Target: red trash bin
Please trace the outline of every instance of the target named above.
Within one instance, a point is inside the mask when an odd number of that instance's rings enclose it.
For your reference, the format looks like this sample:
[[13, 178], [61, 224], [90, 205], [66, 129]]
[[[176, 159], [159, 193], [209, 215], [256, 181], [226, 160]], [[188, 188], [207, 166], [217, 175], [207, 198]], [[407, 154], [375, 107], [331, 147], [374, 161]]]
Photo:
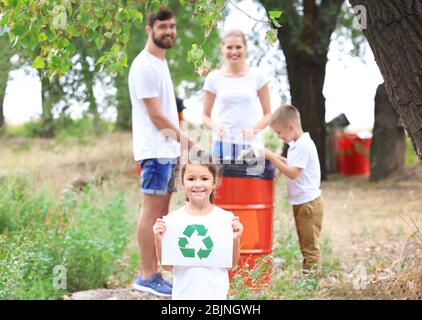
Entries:
[[[268, 282], [270, 278], [272, 266], [271, 258], [266, 257], [272, 253], [273, 225], [274, 191], [273, 181], [274, 173], [274, 167], [266, 161], [265, 170], [262, 174], [252, 175], [246, 173], [247, 165], [236, 164], [224, 165], [219, 187], [217, 189], [215, 200], [215, 204], [224, 209], [232, 212], [239, 217], [244, 229], [241, 239], [240, 261], [234, 272], [230, 272], [230, 280], [236, 274], [240, 275], [248, 285], [258, 287]], [[261, 273], [255, 279], [252, 271]]]
[[362, 138], [353, 133], [339, 133], [336, 135], [337, 149], [336, 157], [338, 169], [339, 172], [348, 175], [370, 175], [370, 161], [369, 157], [372, 138]]

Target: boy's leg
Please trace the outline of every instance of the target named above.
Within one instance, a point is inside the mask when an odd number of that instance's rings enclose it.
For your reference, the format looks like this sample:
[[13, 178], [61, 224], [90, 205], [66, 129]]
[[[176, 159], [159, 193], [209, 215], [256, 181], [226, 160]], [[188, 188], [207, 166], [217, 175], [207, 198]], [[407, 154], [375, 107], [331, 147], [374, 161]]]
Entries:
[[317, 199], [301, 205], [293, 206], [294, 215], [301, 251], [304, 259], [303, 262], [303, 269], [306, 270], [319, 269], [321, 261], [319, 238], [322, 224], [323, 212], [323, 203], [321, 197], [318, 197]]

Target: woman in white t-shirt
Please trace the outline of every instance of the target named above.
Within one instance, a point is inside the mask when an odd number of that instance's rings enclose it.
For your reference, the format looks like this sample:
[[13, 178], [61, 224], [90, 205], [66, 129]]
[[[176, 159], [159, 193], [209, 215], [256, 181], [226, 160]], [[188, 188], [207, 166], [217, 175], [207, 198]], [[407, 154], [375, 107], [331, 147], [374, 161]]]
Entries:
[[[267, 126], [271, 116], [270, 97], [267, 77], [258, 69], [248, 67], [245, 61], [247, 50], [247, 44], [244, 34], [238, 30], [232, 30], [225, 34], [222, 42], [221, 49], [225, 59], [225, 63], [220, 69], [213, 71], [206, 77], [204, 85], [204, 99], [203, 124], [213, 131], [213, 145], [212, 152], [214, 157], [236, 159], [241, 151], [249, 144], [258, 131], [263, 129]], [[263, 116], [260, 120], [257, 113], [258, 99], [262, 108]], [[215, 104], [215, 114], [211, 116]]]
[[[222, 227], [232, 228], [233, 236], [233, 241], [232, 252], [227, 253], [232, 256], [232, 267], [236, 266], [240, 256], [240, 238], [243, 231], [243, 227], [238, 218], [232, 212], [223, 210], [213, 204], [214, 193], [217, 186], [217, 167], [208, 160], [206, 164], [196, 163], [186, 163], [182, 165], [181, 170], [182, 182], [186, 197], [186, 204], [181, 208], [168, 214], [166, 218], [170, 219], [175, 218], [179, 221], [188, 221], [195, 226], [200, 225], [208, 226], [211, 224], [216, 224]], [[229, 288], [229, 277], [227, 268], [204, 266], [186, 266], [176, 265], [174, 266], [162, 265], [165, 270], [173, 270], [173, 277], [172, 300], [226, 300]], [[157, 257], [161, 265], [162, 262], [162, 237], [166, 230], [166, 222], [159, 217], [153, 227]], [[213, 237], [215, 242], [219, 234], [214, 232]]]

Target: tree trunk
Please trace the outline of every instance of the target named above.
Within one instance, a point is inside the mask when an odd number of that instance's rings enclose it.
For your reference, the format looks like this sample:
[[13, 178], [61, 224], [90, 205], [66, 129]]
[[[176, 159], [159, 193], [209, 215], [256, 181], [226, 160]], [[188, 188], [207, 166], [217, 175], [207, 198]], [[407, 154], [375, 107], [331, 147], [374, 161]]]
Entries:
[[326, 142], [325, 107], [325, 99], [322, 93], [324, 83], [326, 59], [316, 63], [312, 62], [306, 55], [300, 55], [294, 57], [286, 56], [289, 81], [290, 85], [290, 91], [293, 105], [300, 110], [302, 126], [304, 130], [309, 132], [317, 147], [321, 169], [321, 179], [326, 180]]
[[[2, 128], [5, 124], [4, 114], [4, 110], [3, 105], [6, 92], [6, 90], [8, 79], [9, 72], [11, 68], [11, 65], [10, 60], [11, 56], [14, 51], [13, 51], [11, 47], [10, 50], [6, 51], [7, 50], [2, 50], [0, 58], [0, 128]], [[8, 45], [4, 39], [0, 39], [0, 44], [3, 45]]]
[[40, 137], [49, 138], [53, 138], [55, 134], [54, 122], [53, 113], [52, 109], [56, 101], [56, 91], [54, 88], [54, 84], [50, 83], [50, 80], [45, 76], [41, 76], [42, 92], [42, 108], [41, 123], [40, 128], [38, 133]]
[[87, 56], [84, 51], [84, 48], [82, 48], [81, 53], [81, 58], [82, 72], [84, 80], [86, 87], [86, 92], [87, 98], [89, 105], [88, 109], [89, 113], [93, 116], [93, 125], [95, 134], [99, 134], [101, 132], [100, 123], [100, 118], [95, 97], [93, 90], [94, 83], [94, 79], [93, 72], [91, 72], [89, 64], [87, 60]]
[[[349, 0], [352, 6], [360, 5], [365, 7], [367, 12], [367, 25], [363, 32], [367, 38], [384, 79], [387, 92], [390, 100], [395, 110], [399, 115], [400, 121], [406, 129], [413, 143], [417, 155], [422, 159], [422, 0]], [[357, 12], [359, 18], [364, 12]]]
[[399, 118], [388, 99], [384, 83], [378, 87], [375, 99], [375, 122], [373, 132], [373, 136], [370, 159], [371, 165], [370, 181], [378, 181], [388, 177], [392, 173], [404, 168], [406, 147], [405, 134], [403, 127], [399, 123]]
[[1, 86], [0, 89], [0, 129], [4, 127], [5, 122], [4, 115], [3, 105], [5, 94], [5, 87]]
[[131, 130], [132, 113], [131, 104], [128, 87], [127, 74], [123, 76], [119, 75], [115, 77], [115, 86], [117, 90], [116, 97], [117, 95], [117, 114], [116, 125], [118, 129], [125, 130]]

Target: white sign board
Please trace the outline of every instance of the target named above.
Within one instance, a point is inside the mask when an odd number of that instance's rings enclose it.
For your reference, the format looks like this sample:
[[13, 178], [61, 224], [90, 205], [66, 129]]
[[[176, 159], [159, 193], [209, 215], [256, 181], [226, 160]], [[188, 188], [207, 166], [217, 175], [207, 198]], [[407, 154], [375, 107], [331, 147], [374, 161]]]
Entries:
[[162, 265], [193, 266], [232, 268], [233, 242], [233, 235], [230, 217], [223, 215], [219, 218], [211, 220], [205, 219], [199, 219], [195, 216], [185, 219], [180, 219], [176, 214], [171, 217], [165, 215], [164, 219], [166, 224], [166, 231], [163, 235], [162, 242]]

